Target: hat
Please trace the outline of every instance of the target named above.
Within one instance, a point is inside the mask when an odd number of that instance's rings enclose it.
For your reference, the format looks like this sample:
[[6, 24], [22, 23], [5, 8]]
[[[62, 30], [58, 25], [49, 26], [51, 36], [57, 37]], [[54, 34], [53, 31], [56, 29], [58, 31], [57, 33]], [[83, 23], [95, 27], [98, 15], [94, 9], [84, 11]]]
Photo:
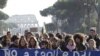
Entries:
[[91, 26], [90, 31], [96, 31], [96, 27], [92, 27]]

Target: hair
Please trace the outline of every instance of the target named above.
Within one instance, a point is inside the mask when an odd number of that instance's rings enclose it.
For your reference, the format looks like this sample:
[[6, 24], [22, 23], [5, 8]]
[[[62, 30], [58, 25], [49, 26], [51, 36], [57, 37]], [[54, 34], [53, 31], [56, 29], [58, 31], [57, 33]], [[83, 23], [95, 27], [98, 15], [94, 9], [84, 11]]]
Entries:
[[[28, 43], [29, 44], [29, 48], [37, 48], [37, 42], [35, 38], [33, 37], [31, 37]], [[34, 47], [32, 47], [31, 42], [31, 40], [34, 40], [35, 44], [34, 43]]]
[[27, 32], [27, 34], [34, 35], [30, 32]]
[[6, 35], [2, 37], [3, 39], [2, 40], [2, 44], [4, 48], [7, 44], [7, 40], [9, 40], [11, 43], [11, 39], [8, 37], [6, 37]]
[[58, 38], [56, 37], [52, 38], [53, 39], [49, 42], [50, 44], [50, 48], [53, 49], [57, 49], [59, 46], [60, 42]]
[[68, 38], [66, 42], [65, 42], [67, 46], [69, 42], [69, 41], [73, 41], [73, 44], [71, 45], [75, 46], [76, 44], [73, 38], [71, 37], [72, 38]]
[[62, 35], [59, 33], [57, 33], [56, 36], [57, 37], [60, 39], [62, 39]]
[[51, 48], [50, 47], [49, 42], [45, 40], [43, 42], [42, 40], [39, 44], [41, 49], [42, 45], [46, 44], [44, 45], [47, 45], [46, 48], [47, 49]]
[[13, 35], [11, 39], [12, 43], [13, 42], [18, 39], [19, 39], [17, 35]]
[[68, 33], [65, 37], [64, 41], [67, 42], [67, 41], [70, 37], [71, 39], [73, 35], [69, 34]]
[[7, 33], [7, 36], [10, 32], [9, 30]]
[[92, 27], [91, 26], [90, 31], [96, 32], [96, 27]]
[[92, 41], [94, 42], [94, 46], [92, 47], [96, 48], [96, 41], [93, 39], [91, 39], [87, 42]]
[[[27, 48], [28, 46], [28, 44], [24, 36], [21, 36], [20, 40], [19, 41], [19, 48]], [[25, 42], [25, 46], [22, 46], [21, 43], [22, 40], [26, 41]]]
[[49, 37], [47, 33], [45, 33], [43, 34], [42, 35], [43, 40], [44, 38], [48, 39]]
[[48, 33], [49, 38], [50, 37], [54, 37], [54, 34], [52, 33]]
[[76, 38], [80, 39], [80, 43], [83, 43], [84, 38], [83, 40], [84, 37], [82, 33], [77, 33], [73, 36], [76, 43]]

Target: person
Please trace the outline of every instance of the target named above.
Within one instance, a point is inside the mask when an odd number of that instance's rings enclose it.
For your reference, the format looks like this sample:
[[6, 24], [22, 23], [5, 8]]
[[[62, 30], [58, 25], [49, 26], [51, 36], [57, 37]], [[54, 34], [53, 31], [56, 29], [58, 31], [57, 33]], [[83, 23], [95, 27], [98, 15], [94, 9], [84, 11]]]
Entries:
[[11, 38], [10, 38], [5, 35], [4, 37], [3, 35], [2, 43], [1, 43], [4, 49], [5, 48], [9, 48], [11, 44]]
[[27, 32], [27, 35], [26, 39], [28, 43], [31, 37], [32, 36], [34, 35], [30, 32]]
[[21, 48], [28, 48], [28, 44], [24, 36], [20, 36], [22, 37], [20, 38], [18, 47]]
[[27, 44], [29, 44], [28, 48], [39, 48], [38, 43], [38, 41], [34, 38], [36, 37], [31, 36], [33, 37], [30, 37], [29, 43]]
[[73, 35], [69, 34], [68, 34], [63, 38], [65, 39], [60, 42], [60, 48], [63, 52], [65, 50], [66, 46], [65, 47], [65, 42], [68, 42], [68, 39], [72, 38]]
[[68, 51], [73, 52], [71, 51], [76, 51], [76, 45], [74, 40], [72, 39], [74, 38], [70, 38], [66, 41], [68, 42], [65, 42], [66, 46], [65, 44], [65, 50], [63, 51]]
[[25, 29], [24, 36], [27, 37], [27, 33], [30, 31], [26, 30]]
[[91, 27], [90, 29], [89, 38], [87, 39], [87, 43], [90, 39], [94, 39], [96, 42], [96, 48], [99, 48], [100, 44], [100, 39], [96, 31], [96, 28], [95, 27]]
[[6, 37], [11, 38], [11, 32], [9, 30], [6, 35]]
[[47, 40], [48, 42], [49, 37], [47, 33], [43, 33], [41, 36], [41, 41], [43, 41]]
[[10, 47], [8, 48], [18, 48], [19, 37], [17, 35], [13, 35], [11, 39], [12, 43]]
[[83, 34], [84, 35], [85, 34], [80, 33], [76, 33], [75, 35], [74, 33], [74, 38], [76, 45], [76, 51], [85, 51], [87, 48], [85, 44], [83, 44], [84, 38]]
[[90, 39], [88, 42], [88, 46], [87, 50], [90, 51], [98, 51], [98, 49], [96, 47], [96, 41], [94, 39]]
[[51, 49], [55, 50], [60, 49], [59, 46], [60, 43], [59, 38], [58, 40], [55, 36], [54, 39], [53, 37], [51, 41], [50, 39], [50, 43], [49, 41]]
[[44, 40], [39, 43], [40, 49], [50, 49], [50, 46], [48, 41]]
[[58, 34], [57, 32], [56, 37], [62, 40], [63, 38], [61, 34], [59, 32]]

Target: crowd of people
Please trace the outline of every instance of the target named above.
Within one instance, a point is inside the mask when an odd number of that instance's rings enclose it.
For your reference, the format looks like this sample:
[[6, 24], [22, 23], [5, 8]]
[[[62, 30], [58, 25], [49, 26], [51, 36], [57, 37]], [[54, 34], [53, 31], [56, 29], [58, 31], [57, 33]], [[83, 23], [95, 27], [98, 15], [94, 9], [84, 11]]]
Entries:
[[97, 30], [92, 28], [91, 27], [90, 32], [89, 34], [79, 33], [72, 34], [64, 33], [55, 33], [57, 34], [51, 33], [36, 34], [33, 34], [30, 32], [26, 30], [24, 34], [25, 35], [20, 36], [16, 35], [12, 35], [10, 31], [7, 32], [6, 35], [2, 36], [0, 39], [0, 48], [26, 48], [41, 49], [49, 49], [54, 50], [69, 51], [88, 51], [86, 50], [93, 51], [99, 51], [100, 49], [100, 39], [96, 31]]

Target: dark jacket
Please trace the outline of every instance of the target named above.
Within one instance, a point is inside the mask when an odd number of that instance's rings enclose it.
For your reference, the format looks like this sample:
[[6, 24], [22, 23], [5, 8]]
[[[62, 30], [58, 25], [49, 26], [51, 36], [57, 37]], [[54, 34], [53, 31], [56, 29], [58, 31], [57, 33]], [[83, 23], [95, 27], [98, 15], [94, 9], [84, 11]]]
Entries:
[[87, 50], [87, 47], [81, 43], [77, 43], [79, 44], [76, 44], [76, 51], [83, 51]]
[[11, 44], [9, 48], [18, 48], [18, 45], [12, 44]]
[[96, 48], [92, 48], [94, 49], [87, 48], [87, 51], [98, 51], [98, 49]]
[[[69, 52], [71, 51], [67, 48], [66, 47], [64, 51], [69, 51]], [[76, 51], [76, 49], [71, 50], [74, 51]]]

